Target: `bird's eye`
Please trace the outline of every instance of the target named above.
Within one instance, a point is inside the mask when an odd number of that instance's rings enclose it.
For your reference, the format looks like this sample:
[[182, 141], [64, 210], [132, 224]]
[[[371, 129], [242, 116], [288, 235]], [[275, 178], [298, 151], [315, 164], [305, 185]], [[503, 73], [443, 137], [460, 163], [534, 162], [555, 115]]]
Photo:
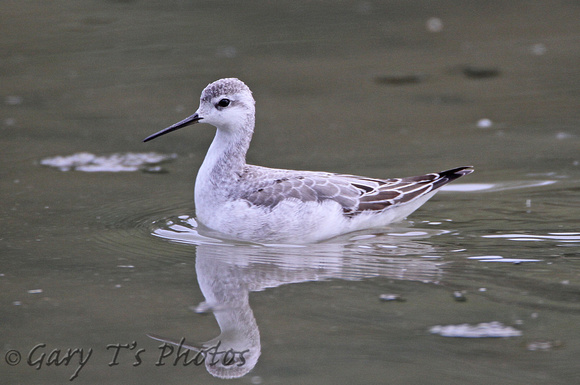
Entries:
[[217, 103], [218, 108], [219, 107], [226, 107], [230, 105], [230, 100], [226, 98], [222, 99]]

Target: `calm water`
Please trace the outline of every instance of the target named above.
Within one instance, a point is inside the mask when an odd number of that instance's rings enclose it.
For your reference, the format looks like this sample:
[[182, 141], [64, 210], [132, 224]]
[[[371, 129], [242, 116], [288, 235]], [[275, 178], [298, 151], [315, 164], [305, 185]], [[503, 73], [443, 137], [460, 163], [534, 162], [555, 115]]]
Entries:
[[[0, 376], [5, 384], [63, 384], [76, 375], [74, 383], [174, 384], [225, 383], [258, 384], [333, 383], [444, 384], [571, 384], [580, 381], [580, 66], [580, 6], [574, 2], [477, 1], [469, 2], [375, 1], [303, 2], [69, 1], [2, 3], [0, 50], [1, 213], [0, 218]], [[247, 160], [266, 166], [334, 171], [381, 177], [405, 176], [473, 164], [477, 171], [439, 194], [406, 221], [393, 227], [349, 235], [307, 248], [224, 243], [205, 236], [193, 219], [193, 180], [213, 135], [212, 127], [200, 125], [143, 145], [140, 140], [196, 111], [200, 90], [209, 82], [225, 76], [238, 76], [252, 88], [257, 102], [257, 131]], [[40, 164], [43, 159], [86, 152], [105, 159], [115, 153], [153, 152], [171, 157], [159, 166], [131, 172], [63, 171]], [[205, 363], [193, 351], [174, 365], [178, 351], [149, 336], [206, 349]], [[460, 335], [448, 338], [430, 331], [438, 326]], [[83, 348], [83, 367], [78, 351], [66, 366], [65, 353]], [[467, 338], [471, 331], [453, 325], [469, 324], [481, 338]], [[489, 333], [512, 336], [482, 338]]]

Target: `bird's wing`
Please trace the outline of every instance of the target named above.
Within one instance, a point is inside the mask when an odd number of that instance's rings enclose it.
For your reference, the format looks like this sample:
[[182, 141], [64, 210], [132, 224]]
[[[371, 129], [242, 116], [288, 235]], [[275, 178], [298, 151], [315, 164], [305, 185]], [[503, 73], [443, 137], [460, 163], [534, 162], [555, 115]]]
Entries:
[[352, 185], [348, 180], [337, 174], [318, 172], [277, 170], [257, 168], [252, 171], [252, 176], [248, 178], [250, 182], [241, 189], [245, 192], [239, 197], [255, 205], [272, 208], [284, 200], [291, 199], [307, 202], [322, 202], [328, 200], [336, 201], [344, 208], [351, 210], [357, 206], [361, 191]]
[[354, 211], [344, 213], [351, 215], [355, 215], [364, 211], [381, 211], [390, 206], [407, 203], [425, 195], [462, 176], [469, 174], [473, 171], [472, 167], [466, 166], [435, 173], [431, 173], [419, 176], [400, 178], [384, 179], [386, 180], [365, 178], [353, 176], [345, 176], [345, 178], [350, 178], [355, 179], [350, 183], [364, 192], [359, 198], [358, 206]]
[[[293, 199], [305, 202], [322, 202], [328, 200], [333, 200], [341, 205], [346, 216], [353, 216], [364, 211], [381, 211], [391, 206], [409, 202], [439, 188], [450, 181], [472, 172], [471, 167], [463, 167], [436, 173], [404, 178], [378, 179], [350, 175], [315, 172], [265, 169], [256, 167], [250, 173], [249, 181], [243, 189], [244, 193], [239, 197], [255, 205], [272, 208], [284, 200]], [[268, 174], [272, 178], [264, 178]]]

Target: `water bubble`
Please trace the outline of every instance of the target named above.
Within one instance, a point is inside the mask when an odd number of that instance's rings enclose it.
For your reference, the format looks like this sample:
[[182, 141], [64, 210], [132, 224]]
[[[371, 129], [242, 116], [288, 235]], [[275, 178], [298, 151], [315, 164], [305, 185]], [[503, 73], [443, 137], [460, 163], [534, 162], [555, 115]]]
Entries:
[[490, 119], [484, 118], [482, 119], [480, 119], [477, 123], [477, 127], [480, 128], [490, 128], [493, 124], [493, 123]]
[[443, 23], [441, 19], [436, 17], [432, 17], [427, 20], [426, 25], [427, 30], [430, 32], [436, 33], [437, 32], [441, 32], [443, 28]]
[[20, 96], [10, 95], [12, 96], [7, 96], [5, 99], [5, 103], [8, 105], [18, 105], [22, 103], [23, 102], [23, 98]]
[[406, 300], [398, 294], [381, 294], [379, 297], [380, 300], [384, 302], [405, 302]]
[[453, 293], [453, 297], [455, 301], [460, 302], [466, 302], [467, 300], [466, 295], [465, 297], [465, 292], [460, 291], [456, 291]]
[[237, 50], [235, 47], [231, 46], [228, 46], [224, 47], [219, 47], [216, 53], [216, 56], [220, 57], [229, 58], [235, 58], [238, 54]]
[[535, 55], [544, 55], [547, 51], [547, 49], [545, 45], [541, 43], [538, 43], [531, 46], [530, 51]]

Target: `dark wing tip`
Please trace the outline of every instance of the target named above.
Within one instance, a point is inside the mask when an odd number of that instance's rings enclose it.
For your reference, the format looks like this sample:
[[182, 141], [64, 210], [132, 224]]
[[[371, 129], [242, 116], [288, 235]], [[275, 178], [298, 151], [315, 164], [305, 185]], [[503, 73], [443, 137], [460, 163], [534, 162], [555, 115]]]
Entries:
[[471, 174], [474, 170], [473, 166], [463, 166], [465, 167], [460, 167], [448, 170], [442, 171], [438, 173], [439, 177], [433, 184], [434, 190], [450, 182], [463, 176]]
[[472, 173], [474, 170], [473, 166], [462, 166], [464, 167], [460, 167], [444, 171], [438, 172], [440, 176], [450, 178], [451, 181], [452, 180]]

